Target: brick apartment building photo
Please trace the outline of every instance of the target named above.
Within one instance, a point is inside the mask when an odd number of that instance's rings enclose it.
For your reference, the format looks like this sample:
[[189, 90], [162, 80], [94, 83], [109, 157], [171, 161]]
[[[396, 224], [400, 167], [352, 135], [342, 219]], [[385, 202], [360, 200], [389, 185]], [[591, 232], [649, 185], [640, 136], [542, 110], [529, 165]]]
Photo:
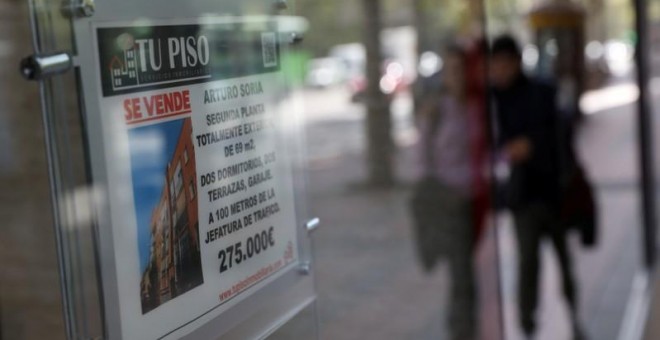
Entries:
[[186, 118], [183, 122], [174, 151], [164, 170], [166, 176], [160, 199], [152, 211], [150, 224], [151, 242], [149, 261], [142, 275], [141, 284], [141, 290], [142, 312], [145, 313], [203, 283], [198, 232], [199, 227], [198, 218], [198, 204], [196, 188], [196, 169], [194, 148], [192, 142], [192, 126], [190, 118]]

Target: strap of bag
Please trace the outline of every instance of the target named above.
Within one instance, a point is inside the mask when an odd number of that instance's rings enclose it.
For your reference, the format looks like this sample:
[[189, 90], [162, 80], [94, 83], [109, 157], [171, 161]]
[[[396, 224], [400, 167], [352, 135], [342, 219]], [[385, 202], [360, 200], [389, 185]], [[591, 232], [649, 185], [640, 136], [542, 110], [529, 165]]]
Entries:
[[440, 110], [440, 102], [438, 101], [433, 104], [434, 109], [431, 113], [428, 122], [430, 124], [428, 132], [427, 139], [425, 142], [425, 150], [424, 154], [425, 158], [425, 164], [427, 173], [432, 173], [434, 170], [435, 155], [434, 154], [434, 141], [439, 129], [441, 115]]

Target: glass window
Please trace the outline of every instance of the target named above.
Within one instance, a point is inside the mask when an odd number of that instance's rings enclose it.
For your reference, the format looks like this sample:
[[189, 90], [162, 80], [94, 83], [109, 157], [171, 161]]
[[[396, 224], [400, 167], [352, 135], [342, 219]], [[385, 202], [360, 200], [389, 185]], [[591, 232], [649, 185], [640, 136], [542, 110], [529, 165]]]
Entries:
[[[92, 212], [105, 211], [145, 228], [119, 222], [120, 240], [130, 240], [128, 249], [114, 249], [113, 256], [139, 253], [132, 270], [111, 270], [112, 274], [134, 272], [141, 316], [160, 322], [153, 309], [209, 280], [207, 268], [224, 281], [219, 255], [248, 229], [239, 229], [229, 237], [214, 235], [261, 213], [286, 226], [303, 226], [313, 216], [321, 219], [320, 231], [290, 238], [314, 241], [314, 246], [296, 248], [302, 263], [288, 264], [286, 271], [300, 281], [309, 259], [318, 298], [268, 339], [608, 339], [639, 328], [631, 325], [641, 319], [634, 297], [649, 283], [656, 256], [660, 163], [660, 137], [660, 0], [494, 0], [269, 0], [224, 0], [220, 9], [207, 10], [211, 1], [120, 1], [120, 11], [99, 0], [91, 16], [63, 14], [61, 1], [3, 1], [0, 7], [0, 217], [0, 266], [6, 274], [0, 283], [0, 339], [100, 338], [113, 329], [104, 329], [104, 289], [129, 280], [100, 285], [99, 264], [119, 262], [97, 258], [99, 234], [116, 227]], [[44, 79], [40, 86], [23, 80], [13, 67], [33, 52], [42, 56], [64, 51], [75, 57], [75, 69]], [[157, 31], [155, 22], [187, 22], [197, 17], [201, 23], [188, 38], [149, 41], [138, 34]], [[166, 116], [159, 131], [149, 128], [154, 121], [122, 121], [123, 115], [98, 115], [88, 106], [113, 101], [127, 116], [152, 118], [152, 109]], [[179, 87], [204, 86], [205, 96], [192, 95], [192, 107], [183, 108], [185, 91], [169, 86], [171, 78], [187, 78]], [[287, 258], [295, 251], [279, 242], [245, 258], [243, 265], [267, 253]], [[124, 127], [129, 137], [144, 136], [138, 143], [98, 141]], [[112, 35], [105, 54], [87, 47], [100, 42], [97, 26]], [[240, 143], [233, 134], [245, 127], [260, 127], [260, 119], [269, 122]], [[148, 96], [125, 97], [145, 82], [157, 83]], [[270, 137], [282, 144], [275, 162], [266, 155]], [[131, 165], [119, 172], [104, 158], [130, 158]], [[207, 24], [229, 20], [233, 22], [211, 37]], [[132, 32], [113, 32], [112, 24], [140, 26]], [[128, 202], [146, 207], [129, 212], [115, 207]], [[168, 73], [155, 70], [169, 65], [187, 65]], [[219, 37], [227, 39], [210, 50], [206, 44]], [[242, 77], [238, 92], [225, 85]], [[265, 18], [269, 20], [259, 32], [248, 32]], [[237, 261], [226, 267], [248, 274]], [[52, 206], [56, 220], [39, 208]], [[127, 144], [139, 151], [125, 157]], [[283, 223], [286, 208], [295, 216]], [[86, 100], [108, 89], [110, 95]], [[242, 251], [247, 257], [248, 241], [244, 237]], [[239, 148], [212, 149], [225, 143]], [[46, 120], [35, 113], [44, 107]], [[204, 194], [197, 200], [197, 182]], [[640, 33], [636, 22], [648, 24]], [[296, 189], [283, 194], [279, 186]]]

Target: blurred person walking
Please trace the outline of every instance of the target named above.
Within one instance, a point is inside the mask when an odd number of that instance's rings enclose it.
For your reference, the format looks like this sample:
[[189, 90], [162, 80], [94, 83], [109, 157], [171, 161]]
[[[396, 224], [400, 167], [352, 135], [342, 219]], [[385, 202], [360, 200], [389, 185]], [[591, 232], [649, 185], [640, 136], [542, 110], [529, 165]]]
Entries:
[[451, 339], [469, 340], [477, 338], [475, 273], [473, 261], [473, 253], [482, 220], [478, 211], [482, 208], [476, 203], [487, 193], [482, 182], [476, 179], [484, 173], [478, 169], [486, 162], [475, 159], [475, 155], [483, 156], [486, 152], [476, 153], [477, 148], [486, 150], [483, 123], [483, 95], [476, 98], [470, 90], [472, 81], [468, 72], [468, 63], [472, 60], [484, 63], [483, 53], [479, 56], [455, 44], [445, 54], [445, 66], [443, 72], [437, 75], [441, 80], [441, 88], [426, 98], [418, 116], [418, 125], [421, 133], [420, 154], [423, 172], [422, 180], [417, 184], [412, 205], [418, 231], [418, 245], [426, 269], [431, 270], [438, 258], [446, 258], [451, 278], [449, 315], [447, 321]]
[[576, 285], [572, 270], [572, 261], [566, 238], [566, 231], [560, 218], [562, 189], [561, 182], [562, 171], [560, 162], [561, 152], [559, 118], [556, 102], [556, 87], [527, 77], [522, 71], [520, 46], [512, 37], [504, 35], [494, 40], [491, 52], [490, 79], [493, 89], [496, 123], [496, 137], [499, 157], [510, 166], [510, 174], [504, 185], [501, 198], [506, 206], [513, 213], [519, 253], [518, 300], [521, 328], [530, 339], [536, 331], [536, 314], [539, 294], [540, 248], [543, 240], [549, 237], [557, 254], [562, 277], [563, 293], [569, 306], [575, 339], [582, 339], [583, 335], [578, 322]]

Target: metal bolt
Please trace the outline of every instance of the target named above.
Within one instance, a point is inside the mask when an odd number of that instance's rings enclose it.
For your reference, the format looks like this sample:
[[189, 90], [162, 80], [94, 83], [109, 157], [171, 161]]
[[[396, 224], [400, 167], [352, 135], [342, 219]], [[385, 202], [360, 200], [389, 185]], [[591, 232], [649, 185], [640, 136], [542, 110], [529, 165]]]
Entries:
[[305, 228], [308, 230], [306, 231], [310, 232], [310, 233], [316, 229], [317, 229], [320, 224], [320, 219], [318, 218], [314, 218], [310, 220], [305, 224]]
[[79, 2], [77, 6], [79, 8], [79, 12], [85, 17], [89, 17], [93, 15], [95, 11], [95, 5], [94, 0], [79, 0]]
[[308, 261], [301, 263], [298, 269], [298, 272], [302, 275], [310, 275], [311, 271], [311, 263]]
[[56, 54], [40, 55], [32, 55], [23, 59], [20, 64], [20, 71], [24, 78], [28, 80], [41, 80], [48, 77], [66, 72], [74, 66], [70, 55], [66, 53], [54, 53]]
[[62, 15], [68, 18], [87, 17], [91, 17], [95, 12], [95, 0], [64, 0], [62, 8], [61, 6]]

